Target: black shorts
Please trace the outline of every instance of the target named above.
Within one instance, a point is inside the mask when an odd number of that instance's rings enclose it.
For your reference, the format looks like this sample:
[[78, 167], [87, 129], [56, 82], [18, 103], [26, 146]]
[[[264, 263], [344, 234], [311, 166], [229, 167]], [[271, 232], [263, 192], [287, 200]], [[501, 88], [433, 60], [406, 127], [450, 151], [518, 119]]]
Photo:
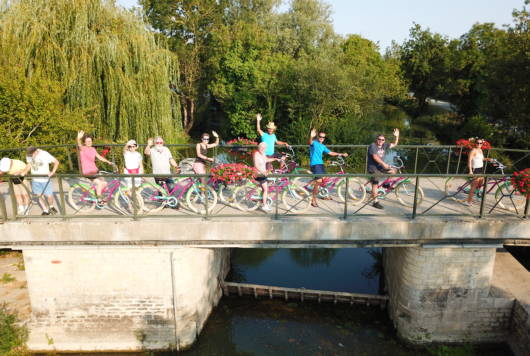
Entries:
[[13, 184], [17, 185], [22, 184], [23, 180], [24, 182], [24, 177], [16, 177], [12, 178], [12, 180]]
[[282, 154], [281, 154], [277, 152], [276, 152], [271, 155], [266, 155], [267, 158], [282, 158]]
[[379, 178], [381, 175], [388, 174], [389, 170], [386, 169], [381, 166], [370, 165], [369, 167], [368, 165], [368, 173], [374, 174], [374, 176], [370, 177], [370, 182], [375, 185], [379, 184]]
[[261, 176], [259, 176], [255, 178], [256, 181], [261, 184], [267, 181], [267, 177]]
[[479, 167], [481, 168], [474, 168], [473, 170], [473, 174], [483, 174], [483, 167]]

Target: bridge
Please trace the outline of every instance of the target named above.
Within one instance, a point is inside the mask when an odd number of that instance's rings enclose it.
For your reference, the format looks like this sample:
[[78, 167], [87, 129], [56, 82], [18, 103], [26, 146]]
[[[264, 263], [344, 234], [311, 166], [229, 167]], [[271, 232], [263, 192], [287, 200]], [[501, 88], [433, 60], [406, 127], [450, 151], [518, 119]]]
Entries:
[[[331, 200], [318, 199], [319, 207], [296, 208], [306, 202], [304, 196], [293, 194], [289, 204], [282, 202], [281, 193], [274, 193], [271, 211], [243, 211], [230, 199], [213, 203], [210, 199], [196, 200], [194, 206], [180, 202], [178, 210], [169, 206], [150, 211], [142, 206], [141, 186], [132, 185], [129, 203], [118, 202], [93, 209], [80, 209], [72, 203], [68, 191], [86, 180], [78, 174], [63, 172], [52, 178], [58, 215], [41, 216], [36, 196], [28, 210], [18, 214], [12, 176], [0, 185], [0, 247], [23, 250], [33, 315], [28, 346], [34, 351], [131, 351], [143, 349], [186, 348], [193, 343], [223, 292], [223, 280], [228, 271], [230, 248], [306, 248], [383, 247], [388, 311], [400, 336], [412, 342], [458, 342], [511, 341], [515, 346], [530, 342], [528, 331], [516, 335], [509, 330], [524, 328], [530, 309], [526, 301], [494, 286], [496, 251], [504, 246], [530, 246], [529, 202], [508, 184], [508, 176], [485, 170], [483, 176], [487, 183], [480, 191], [480, 198], [471, 208], [462, 203], [463, 191], [448, 189], [447, 181], [466, 183], [461, 147], [404, 146], [399, 153], [410, 170], [393, 177], [410, 183], [409, 189], [398, 194], [391, 188], [382, 201], [384, 211], [373, 208], [368, 194], [361, 200], [354, 194], [342, 199], [330, 188]], [[346, 190], [363, 185], [369, 177], [363, 169], [367, 146], [345, 146], [339, 150], [352, 152], [349, 158], [352, 169], [340, 175]], [[489, 155], [509, 162], [506, 174], [529, 166], [530, 152], [521, 150], [492, 150]], [[57, 147], [65, 152], [68, 171], [76, 168], [75, 147]], [[311, 179], [312, 174], [271, 175], [275, 180]], [[198, 178], [210, 179], [206, 176], [183, 174], [173, 177], [187, 179], [199, 187]], [[182, 157], [189, 154], [189, 146], [173, 146], [173, 155]], [[122, 181], [132, 175], [105, 175], [107, 181]], [[144, 182], [152, 182], [156, 175], [142, 175]], [[339, 176], [332, 172], [324, 176], [332, 180]], [[207, 190], [196, 188], [199, 195]]]

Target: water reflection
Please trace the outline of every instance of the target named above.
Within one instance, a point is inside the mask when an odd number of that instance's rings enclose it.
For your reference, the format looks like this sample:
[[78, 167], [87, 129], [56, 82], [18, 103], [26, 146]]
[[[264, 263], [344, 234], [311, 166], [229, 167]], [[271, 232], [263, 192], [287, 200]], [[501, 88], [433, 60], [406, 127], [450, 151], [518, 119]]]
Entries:
[[381, 253], [381, 249], [346, 249], [238, 249], [234, 251], [232, 259], [232, 270], [227, 280], [231, 281], [287, 287], [376, 294], [379, 290], [379, 286], [381, 266], [377, 258]]

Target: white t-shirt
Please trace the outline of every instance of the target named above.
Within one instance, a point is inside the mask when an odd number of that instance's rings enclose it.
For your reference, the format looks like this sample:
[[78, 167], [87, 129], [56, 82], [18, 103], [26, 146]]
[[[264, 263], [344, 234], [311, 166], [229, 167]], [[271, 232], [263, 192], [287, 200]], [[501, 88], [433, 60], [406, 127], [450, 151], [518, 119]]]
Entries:
[[168, 148], [164, 146], [158, 148], [155, 146], [150, 149], [151, 160], [152, 164], [152, 168], [153, 174], [171, 174], [170, 165], [170, 159], [172, 159], [172, 155]]
[[125, 168], [129, 170], [139, 169], [141, 165], [142, 159], [142, 155], [138, 152], [133, 152], [127, 151], [125, 152], [124, 153], [124, 158]]
[[[53, 156], [46, 151], [38, 149], [34, 156], [27, 156], [26, 159], [27, 163], [31, 165], [31, 175], [46, 175], [50, 173], [49, 164], [53, 163], [55, 159]], [[33, 178], [33, 182], [47, 182], [48, 178], [43, 177]]]

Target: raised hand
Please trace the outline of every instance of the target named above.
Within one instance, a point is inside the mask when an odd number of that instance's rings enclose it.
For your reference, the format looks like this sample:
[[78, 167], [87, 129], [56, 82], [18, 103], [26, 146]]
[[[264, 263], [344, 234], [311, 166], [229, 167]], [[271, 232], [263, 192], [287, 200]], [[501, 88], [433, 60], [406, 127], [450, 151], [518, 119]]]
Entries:
[[77, 134], [77, 139], [82, 139], [83, 135], [84, 137], [85, 132], [83, 130], [79, 130]]
[[256, 116], [257, 121], [260, 122], [262, 120], [262, 116], [259, 112]]
[[148, 138], [147, 143], [148, 146], [153, 146], [153, 139], [152, 138]]
[[310, 137], [313, 138], [317, 136], [317, 133], [316, 129], [313, 128], [312, 130], [311, 128]]
[[216, 138], [220, 137], [219, 136], [216, 131], [213, 131], [212, 129], [212, 135]]
[[395, 137], [399, 137], [399, 135], [400, 133], [398, 128], [396, 128], [393, 130], [393, 134]]

